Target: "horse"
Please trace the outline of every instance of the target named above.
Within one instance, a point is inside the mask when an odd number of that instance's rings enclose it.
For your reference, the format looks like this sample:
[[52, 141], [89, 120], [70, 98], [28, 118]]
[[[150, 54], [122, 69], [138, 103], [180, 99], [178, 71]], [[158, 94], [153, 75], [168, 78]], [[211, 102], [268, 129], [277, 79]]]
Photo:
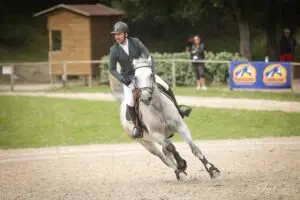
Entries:
[[[153, 73], [152, 66], [153, 62], [151, 56], [147, 58], [141, 57], [133, 60], [134, 74], [132, 80], [135, 89], [134, 93], [139, 119], [141, 123], [140, 127], [143, 132], [143, 138], [135, 138], [131, 137], [132, 139], [137, 141], [152, 154], [156, 156], [167, 166], [174, 170], [177, 180], [180, 180], [180, 174], [182, 173], [186, 175], [187, 164], [186, 160], [182, 158], [171, 140], [175, 133], [179, 133], [190, 148], [192, 153], [202, 162], [206, 171], [207, 171], [211, 178], [217, 178], [220, 174], [220, 170], [208, 161], [206, 157], [193, 141], [191, 133], [187, 125], [182, 118], [172, 100], [164, 93], [159, 81], [159, 77]], [[122, 99], [120, 107], [120, 118], [122, 126], [126, 133], [130, 136], [133, 128], [133, 124], [126, 110], [126, 103]], [[157, 146], [161, 146], [161, 150], [157, 147]]]

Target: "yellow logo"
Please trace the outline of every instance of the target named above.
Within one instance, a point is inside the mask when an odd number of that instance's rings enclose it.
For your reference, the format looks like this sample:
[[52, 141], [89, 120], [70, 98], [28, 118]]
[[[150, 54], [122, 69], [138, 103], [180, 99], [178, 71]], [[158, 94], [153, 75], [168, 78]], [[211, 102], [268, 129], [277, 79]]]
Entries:
[[266, 67], [263, 73], [263, 82], [267, 84], [285, 84], [287, 80], [287, 72], [285, 68], [282, 65], [278, 64], [273, 64]]
[[250, 84], [252, 84], [256, 82], [256, 71], [255, 67], [250, 64], [240, 64], [234, 69], [233, 74], [233, 79], [235, 83]]

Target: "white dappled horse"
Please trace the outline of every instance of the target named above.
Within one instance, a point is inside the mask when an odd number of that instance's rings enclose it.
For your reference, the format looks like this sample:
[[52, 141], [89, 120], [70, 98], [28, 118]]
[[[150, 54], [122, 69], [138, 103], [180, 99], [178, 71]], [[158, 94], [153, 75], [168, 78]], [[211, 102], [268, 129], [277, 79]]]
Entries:
[[[186, 174], [185, 170], [187, 167], [186, 161], [180, 156], [170, 138], [177, 132], [181, 135], [189, 146], [192, 152], [203, 164], [206, 170], [212, 179], [220, 175], [220, 171], [212, 164], [208, 161], [202, 152], [193, 141], [189, 128], [180, 115], [176, 107], [169, 97], [161, 91], [155, 81], [158, 77], [154, 75], [151, 66], [152, 62], [151, 57], [147, 58], [141, 58], [133, 60], [133, 64], [135, 71], [133, 80], [136, 90], [138, 108], [140, 118], [143, 124], [143, 138], [137, 138], [136, 140], [146, 148], [151, 153], [161, 159], [161, 161], [174, 170], [177, 179], [180, 179], [179, 174], [182, 173]], [[133, 127], [132, 121], [126, 115], [126, 103], [121, 99], [120, 112], [121, 125], [130, 137]], [[156, 146], [162, 146], [162, 150]]]

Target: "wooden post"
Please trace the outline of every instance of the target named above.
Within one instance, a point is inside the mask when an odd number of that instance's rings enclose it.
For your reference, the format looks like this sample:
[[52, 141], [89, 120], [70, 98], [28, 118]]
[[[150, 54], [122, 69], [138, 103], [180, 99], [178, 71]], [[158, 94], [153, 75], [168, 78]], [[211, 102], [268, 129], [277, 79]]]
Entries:
[[14, 81], [15, 77], [14, 72], [14, 65], [11, 65], [11, 70], [10, 83], [12, 93], [14, 90], [14, 83], [15, 85]]
[[48, 61], [49, 75], [51, 87], [52, 90], [53, 88], [53, 80], [52, 73], [51, 58], [51, 53], [49, 50], [48, 55]]
[[295, 90], [294, 85], [294, 72], [295, 74], [294, 69], [295, 71], [294, 67], [295, 67], [291, 62], [290, 67], [290, 71], [291, 69], [290, 73], [291, 87], [291, 92], [294, 93], [294, 88]]
[[85, 75], [83, 75], [84, 82], [84, 86], [87, 86], [88, 84], [87, 76]]
[[88, 76], [88, 87], [91, 88], [92, 86], [92, 75], [90, 73]]
[[229, 62], [228, 67], [229, 76], [227, 82], [228, 80], [228, 87], [229, 91], [233, 91], [233, 90], [230, 83], [230, 64]]
[[172, 70], [171, 68], [172, 72], [172, 87], [175, 88], [176, 86], [176, 71], [175, 62], [176, 61], [172, 60]]
[[2, 66], [2, 74], [5, 75], [9, 75], [10, 77], [10, 90], [13, 91], [14, 91], [14, 83], [15, 85], [14, 81], [14, 77], [15, 79], [14, 74], [14, 65], [9, 65], [5, 66]]
[[67, 85], [67, 65], [64, 61], [63, 66], [63, 73], [62, 77], [63, 85], [64, 89]]

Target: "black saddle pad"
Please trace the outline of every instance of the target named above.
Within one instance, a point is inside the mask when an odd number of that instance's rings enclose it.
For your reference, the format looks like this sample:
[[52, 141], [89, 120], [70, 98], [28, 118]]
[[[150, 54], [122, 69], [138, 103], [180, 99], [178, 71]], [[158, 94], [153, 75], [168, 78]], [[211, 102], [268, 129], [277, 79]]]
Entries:
[[174, 100], [173, 100], [166, 90], [163, 86], [157, 83], [157, 86], [160, 92], [164, 94], [166, 96], [175, 104]]
[[126, 120], [128, 121], [132, 121], [132, 119], [129, 113], [128, 109], [126, 109]]

